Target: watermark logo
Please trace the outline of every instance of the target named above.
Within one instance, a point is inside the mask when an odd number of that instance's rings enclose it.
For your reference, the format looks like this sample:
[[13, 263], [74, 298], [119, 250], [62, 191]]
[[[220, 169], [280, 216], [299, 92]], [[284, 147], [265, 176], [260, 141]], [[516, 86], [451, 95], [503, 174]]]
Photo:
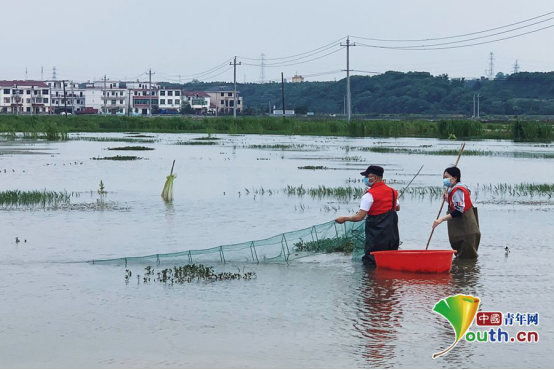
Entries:
[[433, 311], [441, 315], [449, 321], [455, 332], [455, 341], [446, 349], [440, 352], [433, 354], [433, 358], [436, 358], [445, 354], [452, 350], [456, 345], [465, 335], [472, 323], [477, 313], [480, 302], [479, 298], [465, 295], [456, 295], [441, 300], [434, 306]]
[[[445, 354], [454, 348], [459, 341], [463, 339], [467, 342], [474, 342], [481, 343], [485, 342], [494, 343], [537, 343], [539, 340], [539, 333], [535, 330], [518, 330], [514, 336], [511, 336], [509, 332], [501, 327], [528, 326], [539, 326], [539, 313], [532, 313], [508, 312], [504, 313], [499, 311], [478, 311], [480, 303], [480, 299], [476, 297], [464, 295], [456, 295], [441, 300], [434, 306], [433, 311], [447, 319], [454, 329], [455, 335], [455, 340], [449, 347], [440, 352], [433, 354], [433, 359]], [[474, 321], [479, 330], [473, 331], [469, 330]]]

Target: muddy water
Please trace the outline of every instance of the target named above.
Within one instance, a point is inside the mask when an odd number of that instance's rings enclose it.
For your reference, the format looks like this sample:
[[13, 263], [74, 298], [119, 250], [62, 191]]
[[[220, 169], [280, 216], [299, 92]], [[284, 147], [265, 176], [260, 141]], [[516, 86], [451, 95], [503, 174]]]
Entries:
[[[441, 186], [441, 172], [456, 159], [443, 156], [367, 153], [352, 148], [375, 145], [417, 148], [432, 144], [431, 149], [458, 149], [460, 142], [421, 139], [365, 139], [256, 136], [222, 136], [215, 146], [172, 145], [201, 135], [156, 135], [155, 151], [127, 153], [104, 150], [109, 147], [142, 144], [78, 141], [58, 143], [18, 143], [0, 146], [0, 189], [81, 191], [74, 203], [96, 204], [100, 179], [108, 192], [106, 199], [119, 207], [113, 210], [1, 210], [0, 263], [3, 272], [0, 281], [0, 367], [442, 367], [551, 367], [554, 330], [550, 308], [553, 302], [552, 242], [554, 206], [548, 198], [516, 198], [480, 193], [477, 198], [483, 237], [478, 262], [455, 262], [451, 274], [431, 276], [365, 270], [347, 257], [339, 255], [315, 256], [286, 265], [254, 265], [245, 267], [257, 273], [257, 280], [168, 286], [157, 284], [124, 283], [124, 267], [72, 263], [95, 259], [180, 251], [255, 240], [329, 221], [357, 209], [359, 201], [286, 196], [284, 186], [347, 186], [367, 164], [383, 164], [388, 179], [406, 183], [423, 164], [425, 168], [411, 186]], [[430, 310], [438, 300], [457, 293], [480, 296], [484, 311], [540, 312], [539, 344], [460, 343], [450, 354], [433, 361], [430, 355], [449, 346], [455, 336], [446, 320]], [[554, 160], [501, 157], [468, 156], [461, 159], [462, 180], [471, 187], [491, 183], [554, 183]], [[435, 199], [406, 196], [402, 201], [400, 228], [403, 248], [423, 248], [440, 204]], [[499, 151], [552, 152], [553, 148], [497, 141], [469, 142], [466, 149]], [[176, 174], [173, 205], [167, 207], [159, 197], [174, 158]], [[128, 162], [94, 161], [89, 158], [118, 155], [137, 155], [146, 159]], [[431, 248], [448, 248], [446, 229], [442, 224], [434, 235]], [[297, 144], [294, 150], [251, 149], [251, 145]], [[333, 170], [298, 170], [305, 165], [325, 166]], [[236, 266], [217, 266], [219, 270], [232, 271]], [[507, 328], [514, 335], [518, 327]], [[115, 134], [102, 137], [124, 137]]]

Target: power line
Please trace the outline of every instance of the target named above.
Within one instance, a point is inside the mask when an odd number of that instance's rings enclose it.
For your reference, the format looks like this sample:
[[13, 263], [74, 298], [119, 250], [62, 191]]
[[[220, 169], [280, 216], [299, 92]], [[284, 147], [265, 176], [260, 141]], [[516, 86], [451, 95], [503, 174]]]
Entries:
[[432, 44], [428, 45], [410, 46], [402, 46], [394, 47], [399, 49], [408, 48], [421, 48], [441, 46], [448, 45], [464, 43], [469, 41], [473, 41], [487, 38], [495, 36], [512, 32], [518, 30], [530, 27], [542, 23], [552, 20], [554, 17], [552, 17], [545, 20], [540, 21], [535, 23], [520, 27], [500, 32], [488, 35], [471, 38], [457, 41], [453, 41], [449, 42]]
[[487, 44], [506, 40], [515, 38], [534, 33], [547, 29], [554, 27], [554, 24], [542, 28], [515, 35], [494, 40], [484, 41], [485, 42], [474, 43], [463, 45], [444, 47], [431, 47], [433, 48], [425, 47], [396, 47], [373, 45], [361, 43], [357, 44], [364, 47], [383, 49], [389, 49], [405, 51], [423, 51], [436, 50], [455, 49], [468, 47]]
[[296, 65], [294, 64], [289, 64], [292, 62], [305, 60], [304, 59], [317, 55], [321, 53], [336, 47], [340, 45], [335, 44], [327, 47], [326, 48], [314, 53], [308, 54], [305, 56], [296, 58], [281, 62], [271, 63], [270, 64], [266, 63], [265, 64], [266, 67], [278, 67], [290, 65]]
[[434, 41], [450, 39], [471, 36], [498, 30], [527, 22], [544, 17], [549, 15], [554, 14], [554, 11], [521, 21], [498, 27], [480, 31], [458, 35], [441, 37], [436, 38], [418, 39], [383, 39], [371, 38], [363, 37], [351, 36], [353, 38], [362, 39], [371, 41], [390, 42], [413, 42]]
[[176, 75], [166, 74], [159, 71], [155, 71], [158, 73], [169, 77], [176, 77], [185, 78], [189, 77], [192, 79], [203, 76], [204, 75], [209, 74], [216, 71], [221, 69], [228, 65], [229, 62], [233, 60], [233, 58], [229, 58], [224, 62], [215, 67], [210, 69], [203, 72], [187, 75]]
[[[313, 59], [308, 60], [290, 64], [272, 65], [267, 65], [266, 63], [266, 67], [280, 67], [293, 66], [306, 63], [324, 58], [325, 57], [336, 53], [342, 50], [343, 48], [344, 47], [340, 47], [340, 48], [336, 50]], [[258, 64], [253, 64], [243, 63], [243, 65], [252, 66], [261, 66]]]
[[[340, 39], [336, 40], [318, 48], [302, 53], [290, 56], [285, 57], [273, 58], [265, 58], [266, 62], [268, 60], [281, 60], [294, 58], [320, 50], [329, 47], [327, 46], [335, 45], [339, 42], [343, 40], [345, 37], [341, 37]], [[251, 60], [255, 61], [257, 60], [261, 60], [261, 58], [251, 58], [239, 56], [236, 57], [245, 60]]]

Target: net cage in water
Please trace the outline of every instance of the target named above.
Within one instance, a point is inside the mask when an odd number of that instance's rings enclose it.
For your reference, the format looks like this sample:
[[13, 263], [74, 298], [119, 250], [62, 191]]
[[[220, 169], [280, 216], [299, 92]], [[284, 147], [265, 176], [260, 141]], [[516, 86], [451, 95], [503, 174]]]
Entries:
[[194, 249], [177, 252], [134, 257], [126, 257], [88, 261], [94, 264], [127, 265], [131, 264], [150, 265], [169, 264], [173, 265], [227, 263], [287, 263], [293, 260], [321, 253], [351, 253], [354, 260], [360, 260], [364, 253], [365, 231], [363, 222], [347, 222], [341, 225], [331, 221], [326, 223], [299, 230], [276, 235], [270, 238], [228, 245], [223, 245], [207, 249], [200, 250]]

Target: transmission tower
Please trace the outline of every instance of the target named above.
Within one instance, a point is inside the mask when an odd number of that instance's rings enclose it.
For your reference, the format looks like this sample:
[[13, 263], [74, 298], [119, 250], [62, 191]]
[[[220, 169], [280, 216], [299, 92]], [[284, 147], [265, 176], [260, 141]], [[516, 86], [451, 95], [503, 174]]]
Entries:
[[518, 61], [517, 58], [513, 66], [513, 72], [514, 74], [519, 72], [520, 68], [520, 64], [519, 66]]
[[261, 84], [265, 83], [265, 66], [266, 68], [265, 59], [265, 55], [263, 52], [261, 55], [260, 73], [260, 82]]
[[489, 57], [489, 67], [487, 71], [487, 75], [489, 79], [489, 80], [493, 80], [495, 76], [494, 73], [494, 53], [492, 52], [490, 52]]
[[57, 78], [56, 72], [56, 68], [55, 66], [53, 67], [52, 80], [56, 80]]

